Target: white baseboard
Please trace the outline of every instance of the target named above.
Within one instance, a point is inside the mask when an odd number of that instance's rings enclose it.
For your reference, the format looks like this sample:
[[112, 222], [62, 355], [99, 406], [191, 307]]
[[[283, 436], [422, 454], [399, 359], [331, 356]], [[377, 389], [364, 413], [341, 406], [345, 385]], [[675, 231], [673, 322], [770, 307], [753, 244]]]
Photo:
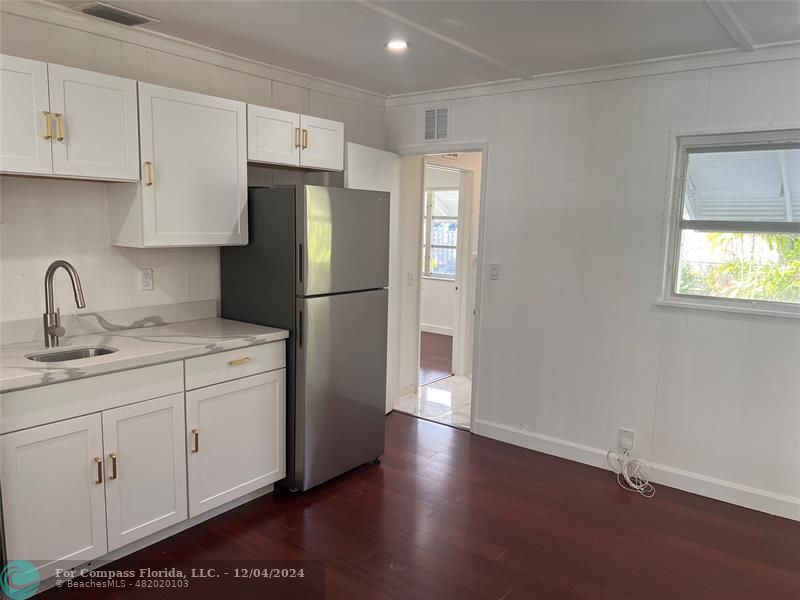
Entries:
[[[654, 483], [661, 484], [692, 493], [755, 510], [794, 520], [800, 522], [800, 498], [779, 494], [659, 464], [649, 463]], [[472, 429], [473, 433], [533, 450], [604, 469], [608, 469], [605, 450], [538, 433], [523, 430], [494, 422], [475, 418]]]
[[420, 331], [431, 333], [449, 336], [453, 336], [454, 335], [452, 327], [448, 327], [432, 324], [424, 323], [420, 323]]

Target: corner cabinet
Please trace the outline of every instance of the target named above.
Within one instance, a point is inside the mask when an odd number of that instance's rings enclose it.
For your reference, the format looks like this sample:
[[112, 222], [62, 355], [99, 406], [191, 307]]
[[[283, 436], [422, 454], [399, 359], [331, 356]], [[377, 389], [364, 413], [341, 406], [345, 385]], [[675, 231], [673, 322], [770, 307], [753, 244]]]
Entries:
[[109, 208], [112, 245], [145, 247], [245, 245], [248, 240], [247, 217], [247, 172], [246, 107], [245, 103], [149, 84], [139, 83], [140, 150], [142, 165], [142, 180], [135, 185], [113, 184], [109, 186]]
[[248, 104], [248, 161], [269, 164], [279, 164], [299, 167], [343, 171], [344, 123], [281, 110]]
[[0, 55], [0, 131], [0, 172], [4, 173], [118, 181], [135, 181], [139, 179], [139, 155], [136, 81], [59, 65]]

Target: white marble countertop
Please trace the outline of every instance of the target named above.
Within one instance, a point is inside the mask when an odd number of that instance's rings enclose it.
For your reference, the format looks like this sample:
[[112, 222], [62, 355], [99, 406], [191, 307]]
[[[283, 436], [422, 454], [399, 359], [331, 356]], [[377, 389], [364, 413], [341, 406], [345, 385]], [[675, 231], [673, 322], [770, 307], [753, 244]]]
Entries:
[[[59, 348], [46, 349], [41, 342], [27, 342], [0, 346], [0, 392], [4, 392], [72, 380], [96, 375], [168, 362], [285, 339], [289, 331], [217, 318], [176, 323], [62, 338]], [[28, 359], [25, 355], [87, 346], [104, 346], [118, 349], [115, 353], [65, 362], [38, 362]]]

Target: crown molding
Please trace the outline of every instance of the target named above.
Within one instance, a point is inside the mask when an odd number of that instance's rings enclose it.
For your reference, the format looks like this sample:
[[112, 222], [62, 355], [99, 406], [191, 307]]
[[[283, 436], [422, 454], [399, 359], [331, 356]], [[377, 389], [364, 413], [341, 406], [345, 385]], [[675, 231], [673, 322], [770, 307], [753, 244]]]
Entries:
[[81, 31], [114, 40], [160, 51], [224, 68], [321, 92], [364, 103], [384, 107], [386, 97], [382, 94], [287, 69], [150, 30], [128, 27], [94, 18], [66, 7], [41, 0], [2, 1], [2, 12], [17, 16]]
[[543, 89], [675, 73], [688, 71], [719, 68], [758, 63], [800, 59], [800, 41], [762, 46], [750, 52], [735, 49], [629, 63], [534, 76], [529, 79], [513, 79], [434, 90], [388, 96], [386, 100], [387, 108], [442, 102], [497, 95], [519, 93]]

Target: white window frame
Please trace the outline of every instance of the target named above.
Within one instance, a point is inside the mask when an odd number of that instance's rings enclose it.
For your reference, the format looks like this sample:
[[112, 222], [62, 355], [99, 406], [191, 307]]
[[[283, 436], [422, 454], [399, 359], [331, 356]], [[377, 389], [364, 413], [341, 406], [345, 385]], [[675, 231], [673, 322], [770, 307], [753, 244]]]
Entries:
[[[422, 277], [442, 281], [455, 281], [457, 274], [453, 274], [453, 276], [448, 276], [432, 273], [430, 267], [431, 249], [436, 248], [453, 249], [456, 253], [456, 260], [458, 260], [458, 245], [438, 245], [432, 243], [432, 222], [434, 218], [433, 212], [434, 196], [436, 192], [448, 192], [453, 191], [459, 193], [459, 215], [461, 210], [461, 196], [459, 188], [445, 187], [425, 188], [425, 199], [426, 211], [423, 215], [423, 219], [426, 230], [424, 238], [425, 242], [425, 246], [423, 250], [423, 266]], [[436, 216], [436, 219], [441, 220], [454, 221], [459, 225], [459, 216], [446, 217]], [[459, 238], [461, 232], [457, 231]]]
[[787, 128], [777, 130], [728, 133], [707, 133], [680, 135], [674, 136], [673, 174], [669, 197], [668, 229], [663, 264], [663, 270], [656, 304], [668, 306], [795, 318], [800, 318], [800, 306], [792, 303], [680, 294], [675, 291], [678, 275], [681, 234], [684, 229], [699, 229], [708, 231], [773, 232], [800, 233], [800, 222], [767, 223], [751, 221], [687, 221], [683, 220], [685, 175], [687, 170], [689, 153], [701, 149], [714, 150], [769, 149], [779, 147], [796, 147], [800, 142], [800, 129]]

